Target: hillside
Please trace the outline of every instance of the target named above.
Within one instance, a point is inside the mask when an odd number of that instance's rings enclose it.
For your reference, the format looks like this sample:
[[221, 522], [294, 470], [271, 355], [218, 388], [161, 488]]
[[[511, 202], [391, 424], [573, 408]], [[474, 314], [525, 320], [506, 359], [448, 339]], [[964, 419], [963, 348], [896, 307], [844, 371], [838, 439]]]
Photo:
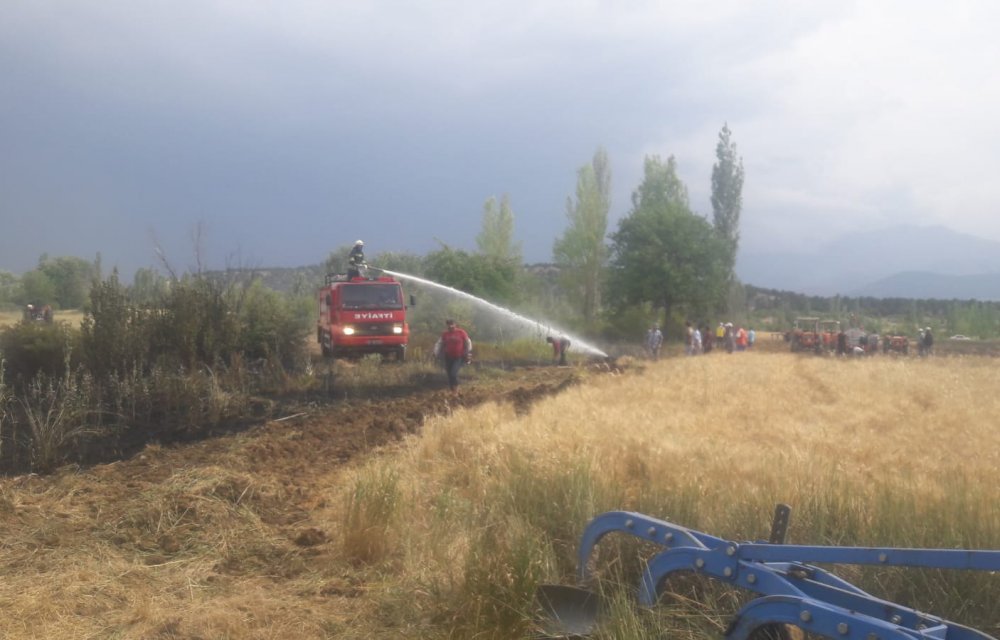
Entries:
[[879, 298], [898, 297], [903, 298], [918, 299], [924, 296], [931, 298], [946, 299], [992, 301], [1000, 301], [1000, 274], [951, 275], [929, 272], [901, 272], [873, 282], [849, 292], [849, 296], [863, 296]]

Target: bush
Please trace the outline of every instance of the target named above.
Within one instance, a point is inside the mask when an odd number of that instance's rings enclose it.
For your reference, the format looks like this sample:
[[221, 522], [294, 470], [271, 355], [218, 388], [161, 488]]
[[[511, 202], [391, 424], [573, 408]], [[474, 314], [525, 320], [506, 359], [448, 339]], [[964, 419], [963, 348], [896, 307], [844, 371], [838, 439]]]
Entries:
[[190, 370], [205, 366], [210, 368], [227, 364], [232, 355], [238, 350], [240, 326], [235, 314], [231, 293], [224, 284], [200, 275], [183, 279], [172, 286], [156, 315], [153, 330], [152, 344], [155, 359]]
[[79, 334], [65, 323], [45, 323], [25, 321], [7, 328], [0, 333], [0, 353], [6, 362], [6, 372], [8, 379], [28, 381], [40, 373], [55, 377], [65, 370], [70, 355], [78, 350]]
[[[257, 284], [243, 285], [196, 275], [175, 282], [158, 297], [139, 305], [115, 274], [91, 287], [89, 308], [78, 332], [63, 323], [23, 322], [0, 333], [0, 465], [7, 469], [49, 470], [71, 458], [88, 459], [153, 439], [184, 439], [262, 412], [260, 406], [249, 399], [271, 379], [284, 380], [286, 370], [308, 363], [305, 338], [310, 329], [312, 303], [309, 298], [285, 296]], [[69, 359], [79, 353], [79, 367]]]
[[250, 361], [263, 359], [278, 361], [284, 368], [295, 369], [300, 367], [306, 356], [304, 339], [311, 331], [309, 314], [312, 310], [311, 300], [281, 294], [266, 288], [257, 280], [246, 290], [239, 313], [240, 323], [240, 340], [238, 345], [241, 356]]
[[[638, 342], [643, 340], [647, 331], [658, 315], [648, 304], [622, 307], [616, 314], [609, 315], [608, 322], [601, 337], [611, 342]], [[664, 331], [665, 336], [668, 331]]]
[[128, 293], [118, 280], [117, 272], [113, 272], [107, 280], [93, 285], [90, 294], [90, 308], [81, 325], [81, 340], [85, 364], [96, 377], [103, 378], [115, 372], [124, 372], [136, 368], [144, 369], [148, 364], [150, 344], [149, 320], [151, 316], [131, 304]]
[[109, 279], [96, 285], [91, 292], [91, 309], [83, 323], [83, 345], [89, 370], [101, 378], [113, 373], [138, 369], [147, 372], [157, 366], [186, 371], [232, 367], [235, 363], [266, 361], [288, 368], [299, 367], [305, 360], [305, 337], [309, 332], [311, 301], [284, 295], [265, 288], [258, 282], [245, 286], [223, 282], [200, 275], [187, 277], [175, 283], [158, 299], [138, 306], [113, 273]]
[[101, 434], [103, 430], [90, 420], [99, 413], [90, 408], [92, 392], [86, 384], [82, 385], [67, 372], [63, 377], [54, 378], [41, 374], [33, 378], [26, 388], [24, 396], [20, 400], [20, 412], [27, 427], [28, 447], [32, 469], [36, 471], [50, 471], [67, 460], [79, 444]]

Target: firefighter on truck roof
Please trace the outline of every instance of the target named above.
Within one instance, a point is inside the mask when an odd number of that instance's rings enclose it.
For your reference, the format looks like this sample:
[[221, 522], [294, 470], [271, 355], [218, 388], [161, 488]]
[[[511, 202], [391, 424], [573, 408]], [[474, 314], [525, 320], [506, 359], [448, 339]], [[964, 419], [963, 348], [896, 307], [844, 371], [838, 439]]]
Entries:
[[354, 244], [348, 256], [348, 272], [347, 274], [349, 279], [361, 276], [361, 268], [366, 266], [364, 252], [364, 242], [359, 239]]

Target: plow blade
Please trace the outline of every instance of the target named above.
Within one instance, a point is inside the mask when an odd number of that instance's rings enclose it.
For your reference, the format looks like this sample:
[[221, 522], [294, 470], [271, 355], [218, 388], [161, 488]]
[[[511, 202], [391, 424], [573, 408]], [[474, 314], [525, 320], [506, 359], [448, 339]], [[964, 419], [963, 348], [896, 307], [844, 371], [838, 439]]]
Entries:
[[600, 602], [597, 594], [582, 588], [562, 585], [540, 585], [535, 596], [543, 614], [540, 622], [541, 638], [552, 639], [586, 638], [595, 632], [600, 609]]

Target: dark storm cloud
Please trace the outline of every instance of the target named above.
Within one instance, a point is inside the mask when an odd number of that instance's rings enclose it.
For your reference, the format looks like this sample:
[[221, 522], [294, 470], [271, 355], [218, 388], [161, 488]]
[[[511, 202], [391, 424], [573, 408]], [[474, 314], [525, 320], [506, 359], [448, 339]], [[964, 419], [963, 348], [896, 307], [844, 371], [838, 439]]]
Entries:
[[[907, 201], [929, 220], [949, 209], [923, 186], [932, 167], [913, 154], [898, 159], [890, 153], [917, 130], [928, 131], [919, 85], [881, 52], [885, 42], [905, 50], [909, 37], [940, 13], [906, 4], [913, 29], [899, 23], [893, 32], [870, 38], [886, 15], [863, 4], [814, 9], [778, 1], [753, 6], [728, 1], [690, 7], [685, 3], [428, 3], [138, 3], [113, 1], [12, 3], [0, 10], [0, 204], [0, 267], [17, 271], [32, 267], [41, 252], [90, 256], [98, 251], [126, 272], [155, 263], [154, 241], [180, 264], [191, 260], [191, 230], [201, 224], [208, 258], [218, 263], [234, 255], [265, 266], [321, 262], [329, 251], [362, 236], [374, 250], [428, 251], [443, 243], [473, 249], [484, 200], [509, 193], [527, 260], [549, 260], [552, 242], [564, 227], [565, 198], [574, 192], [576, 171], [603, 144], [611, 156], [615, 190], [612, 218], [625, 214], [646, 154], [676, 155], [696, 210], [708, 212], [708, 184], [717, 131], [728, 120], [747, 165], [743, 234], [748, 241], [775, 239], [775, 228], [794, 238], [794, 223], [810, 226], [809, 213], [836, 216], [845, 225], [875, 212], [889, 220]], [[937, 168], [943, 191], [971, 217], [998, 197], [993, 187], [970, 192], [957, 178], [983, 155], [975, 150], [956, 170]], [[950, 149], [960, 127], [983, 129], [979, 111], [951, 121], [928, 138], [937, 148]], [[983, 33], [963, 33], [968, 55], [947, 63], [946, 72], [983, 57]], [[931, 42], [924, 58], [942, 60], [948, 42]], [[979, 89], [983, 115], [999, 100]]]

